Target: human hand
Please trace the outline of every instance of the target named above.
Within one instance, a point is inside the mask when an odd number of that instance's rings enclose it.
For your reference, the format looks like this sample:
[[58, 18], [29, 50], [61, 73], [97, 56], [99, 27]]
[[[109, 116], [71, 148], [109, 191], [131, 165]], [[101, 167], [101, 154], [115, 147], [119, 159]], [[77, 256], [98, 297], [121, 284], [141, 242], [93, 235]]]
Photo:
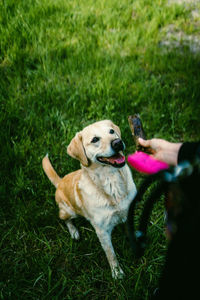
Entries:
[[183, 143], [172, 143], [165, 140], [161, 139], [154, 138], [149, 140], [145, 140], [141, 138], [139, 138], [138, 141], [140, 145], [146, 148], [148, 148], [148, 151], [155, 159], [166, 162], [168, 164], [173, 166], [177, 165], [178, 155], [179, 150], [182, 144]]

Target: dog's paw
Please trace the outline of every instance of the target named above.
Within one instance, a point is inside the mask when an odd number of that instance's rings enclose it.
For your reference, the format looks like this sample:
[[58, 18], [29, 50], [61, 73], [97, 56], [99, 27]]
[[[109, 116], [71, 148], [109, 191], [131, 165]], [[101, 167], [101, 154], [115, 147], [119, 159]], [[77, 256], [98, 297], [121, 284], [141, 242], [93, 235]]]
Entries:
[[112, 271], [112, 275], [113, 279], [122, 279], [123, 278], [125, 274], [124, 273], [120, 266], [113, 268]]
[[78, 230], [76, 229], [75, 229], [70, 232], [72, 239], [79, 240], [80, 239], [80, 235]]
[[76, 233], [75, 231], [72, 237], [73, 239], [78, 240], [80, 239], [80, 235], [78, 231], [77, 229]]
[[70, 233], [72, 239], [79, 240], [80, 238], [79, 232], [77, 228], [70, 222], [72, 221], [67, 221], [66, 224]]

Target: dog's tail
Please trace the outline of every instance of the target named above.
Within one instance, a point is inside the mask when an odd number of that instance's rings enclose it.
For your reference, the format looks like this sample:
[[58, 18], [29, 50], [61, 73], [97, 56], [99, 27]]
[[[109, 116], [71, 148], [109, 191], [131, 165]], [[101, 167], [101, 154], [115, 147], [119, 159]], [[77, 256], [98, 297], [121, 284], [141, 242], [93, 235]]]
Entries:
[[43, 159], [42, 161], [42, 165], [45, 172], [47, 176], [54, 186], [57, 188], [58, 185], [61, 180], [61, 179], [56, 172], [53, 167], [48, 157], [48, 153]]

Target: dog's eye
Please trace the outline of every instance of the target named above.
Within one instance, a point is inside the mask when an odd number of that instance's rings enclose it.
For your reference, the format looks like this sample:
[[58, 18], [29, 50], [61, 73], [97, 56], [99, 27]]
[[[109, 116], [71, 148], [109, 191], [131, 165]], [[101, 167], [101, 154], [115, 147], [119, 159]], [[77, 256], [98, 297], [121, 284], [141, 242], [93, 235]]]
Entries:
[[93, 143], [95, 143], [99, 141], [101, 139], [99, 137], [95, 137], [90, 141]]
[[114, 130], [112, 129], [110, 129], [109, 133], [112, 134], [114, 134]]

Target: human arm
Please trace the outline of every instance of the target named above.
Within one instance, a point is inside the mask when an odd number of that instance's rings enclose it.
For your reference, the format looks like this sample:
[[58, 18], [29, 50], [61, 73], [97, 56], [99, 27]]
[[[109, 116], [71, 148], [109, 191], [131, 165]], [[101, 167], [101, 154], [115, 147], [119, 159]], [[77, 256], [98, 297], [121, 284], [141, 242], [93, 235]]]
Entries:
[[177, 165], [178, 161], [178, 154], [180, 149], [182, 145], [182, 143], [172, 143], [162, 139], [158, 139], [154, 138], [149, 140], [145, 140], [141, 138], [139, 138], [138, 141], [140, 145], [150, 150], [152, 157], [158, 160], [163, 161], [170, 165], [174, 166]]

